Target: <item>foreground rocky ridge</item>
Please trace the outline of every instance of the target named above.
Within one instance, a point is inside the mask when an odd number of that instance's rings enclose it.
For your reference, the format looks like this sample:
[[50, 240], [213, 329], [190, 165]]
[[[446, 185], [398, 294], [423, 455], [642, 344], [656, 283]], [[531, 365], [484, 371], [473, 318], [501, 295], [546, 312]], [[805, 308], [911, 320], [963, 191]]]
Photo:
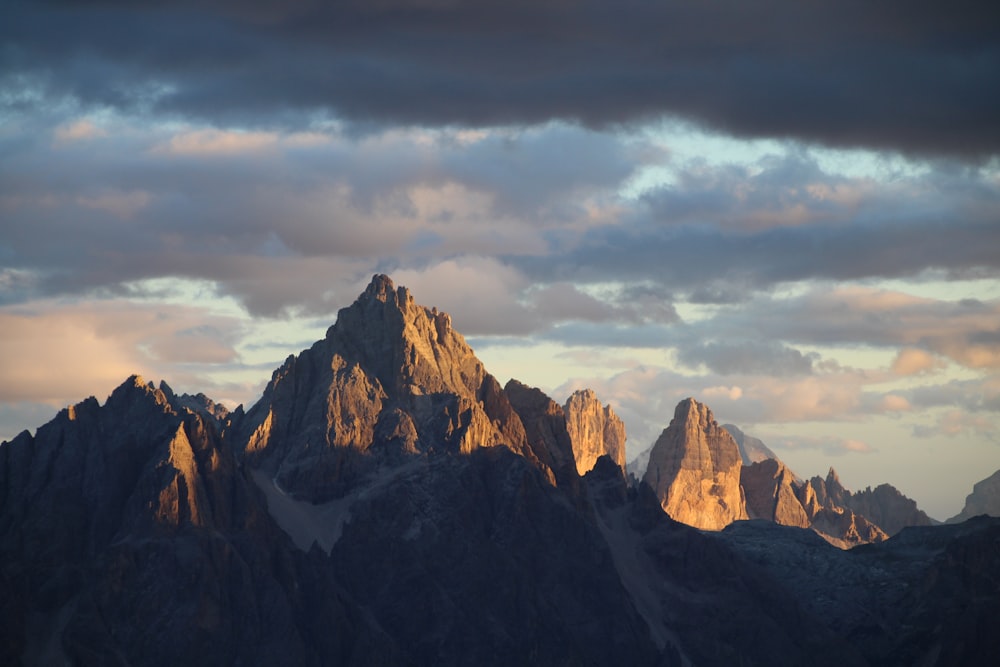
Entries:
[[[903, 533], [851, 561], [810, 531], [739, 520], [721, 533], [706, 534], [670, 518], [653, 486], [627, 484], [614, 414], [589, 394], [561, 406], [538, 390], [513, 381], [500, 388], [442, 313], [416, 305], [406, 290], [377, 275], [356, 302], [342, 311], [324, 339], [284, 363], [254, 407], [229, 413], [203, 396], [184, 396], [131, 377], [102, 405], [92, 398], [62, 412], [50, 423], [0, 446], [0, 614], [0, 663], [175, 664], [182, 662], [331, 664], [492, 665], [631, 664], [644, 665], [903, 664], [894, 651], [924, 665], [975, 659], [994, 649], [991, 636], [972, 634], [951, 621], [963, 594], [977, 586], [985, 593], [962, 609], [962, 623], [979, 628], [997, 611], [996, 522], [969, 522], [956, 532]], [[663, 479], [673, 470], [713, 502], [716, 485], [732, 495], [731, 478], [746, 469], [735, 445], [704, 406], [692, 401], [679, 408], [669, 441], [687, 448], [682, 456], [657, 454]], [[842, 595], [840, 588], [857, 584], [906, 593], [875, 596], [873, 620], [855, 618], [859, 595]], [[788, 501], [789, 472], [762, 460], [762, 486], [774, 481], [780, 503]], [[581, 477], [577, 456], [600, 452]], [[704, 447], [688, 447], [679, 434], [688, 434]], [[745, 511], [767, 512], [748, 497]], [[791, 561], [801, 568], [792, 579], [784, 569]], [[831, 563], [825, 570], [802, 566], [808, 562]], [[824, 480], [825, 499], [838, 492]], [[698, 462], [699, 478], [684, 467]]]

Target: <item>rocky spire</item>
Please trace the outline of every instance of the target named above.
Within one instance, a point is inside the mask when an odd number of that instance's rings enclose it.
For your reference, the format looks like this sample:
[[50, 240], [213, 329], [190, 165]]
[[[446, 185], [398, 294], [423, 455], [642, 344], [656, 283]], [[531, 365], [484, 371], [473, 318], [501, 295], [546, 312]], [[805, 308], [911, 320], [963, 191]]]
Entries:
[[710, 409], [692, 398], [687, 398], [677, 405], [673, 419], [654, 445], [643, 481], [653, 489], [663, 509], [674, 519], [702, 529], [719, 530], [733, 521], [747, 518], [744, 495], [740, 483], [741, 457], [736, 443], [730, 434], [718, 425]]
[[573, 393], [567, 400], [564, 409], [567, 429], [571, 440], [578, 473], [584, 475], [592, 469], [598, 458], [607, 455], [625, 472], [625, 447], [626, 437], [624, 424], [610, 406], [603, 406], [591, 389], [585, 389]]
[[274, 374], [260, 401], [247, 412], [239, 427], [236, 442], [245, 450], [254, 466], [272, 469], [279, 484], [291, 493], [315, 501], [344, 495], [352, 484], [386, 462], [411, 454], [442, 451], [465, 454], [479, 447], [507, 446], [547, 471], [528, 446], [524, 427], [496, 379], [487, 372], [445, 312], [417, 305], [405, 287], [396, 288], [387, 276], [377, 274], [353, 304], [341, 310], [323, 340], [286, 361]]

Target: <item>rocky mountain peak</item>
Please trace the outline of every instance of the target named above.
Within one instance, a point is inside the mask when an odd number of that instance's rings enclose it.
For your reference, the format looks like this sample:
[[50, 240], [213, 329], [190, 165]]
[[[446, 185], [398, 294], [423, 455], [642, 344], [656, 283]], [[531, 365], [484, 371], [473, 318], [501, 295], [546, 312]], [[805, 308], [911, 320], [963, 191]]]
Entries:
[[528, 444], [525, 428], [498, 382], [485, 369], [446, 313], [416, 304], [406, 287], [395, 287], [387, 276], [377, 275], [351, 306], [340, 310], [326, 337], [295, 357], [290, 357], [272, 378], [260, 402], [247, 411], [236, 442], [258, 463], [265, 459], [283, 488], [312, 500], [341, 496], [351, 485], [389, 459], [433, 451], [468, 452], [476, 448], [503, 445], [525, 456], [552, 477], [552, 470], [538, 459]]
[[384, 274], [375, 274], [372, 279], [361, 296], [362, 299], [373, 299], [385, 303], [391, 298], [395, 297], [398, 303], [401, 296], [404, 303], [408, 300], [409, 294], [405, 287], [402, 287], [397, 295], [395, 292], [395, 287], [391, 278]]
[[733, 521], [747, 518], [744, 494], [739, 481], [742, 461], [737, 444], [730, 434], [718, 425], [710, 408], [689, 397], [676, 406], [673, 419], [654, 444], [643, 481], [653, 489], [664, 510], [674, 519], [702, 529], [720, 530]]

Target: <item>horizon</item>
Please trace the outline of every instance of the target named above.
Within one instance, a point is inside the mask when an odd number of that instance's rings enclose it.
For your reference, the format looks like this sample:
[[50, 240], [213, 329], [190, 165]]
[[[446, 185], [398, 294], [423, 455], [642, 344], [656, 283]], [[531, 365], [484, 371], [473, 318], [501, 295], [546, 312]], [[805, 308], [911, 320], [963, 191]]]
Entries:
[[274, 368], [318, 339], [377, 272], [410, 289], [417, 303], [447, 311], [491, 374], [538, 387], [560, 404], [576, 389], [590, 388], [626, 422], [629, 460], [651, 445], [686, 395], [710, 406], [717, 419], [760, 439], [800, 476], [822, 475], [833, 466], [849, 489], [891, 483], [936, 520], [957, 515], [973, 485], [1000, 468], [1000, 98], [1000, 20], [988, 4], [869, 6], [865, 3], [725, 3], [713, 9], [677, 3], [437, 3], [397, 0], [371, 7], [210, 3], [180, 6], [14, 1], [0, 30], [0, 441], [43, 425], [60, 409], [92, 395], [101, 400], [132, 373], [233, 406], [255, 402]]

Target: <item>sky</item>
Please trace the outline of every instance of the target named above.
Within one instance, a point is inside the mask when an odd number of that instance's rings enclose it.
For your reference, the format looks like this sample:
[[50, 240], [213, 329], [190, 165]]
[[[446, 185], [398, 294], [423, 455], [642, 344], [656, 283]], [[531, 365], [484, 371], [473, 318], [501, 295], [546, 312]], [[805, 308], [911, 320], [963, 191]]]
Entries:
[[937, 520], [957, 514], [972, 486], [1000, 467], [1000, 10], [990, 2], [588, 0], [122, 1], [4, 0], [0, 36], [0, 440], [45, 423], [61, 408], [93, 394], [102, 400], [132, 372], [233, 405], [254, 403], [275, 367], [319, 338], [376, 273], [387, 273], [423, 304], [447, 311], [492, 374], [540, 387], [561, 404], [573, 390], [590, 387], [627, 422], [629, 459], [648, 448], [687, 395], [709, 404], [717, 418], [761, 439], [801, 476], [825, 475], [831, 465], [851, 490], [891, 482]]

